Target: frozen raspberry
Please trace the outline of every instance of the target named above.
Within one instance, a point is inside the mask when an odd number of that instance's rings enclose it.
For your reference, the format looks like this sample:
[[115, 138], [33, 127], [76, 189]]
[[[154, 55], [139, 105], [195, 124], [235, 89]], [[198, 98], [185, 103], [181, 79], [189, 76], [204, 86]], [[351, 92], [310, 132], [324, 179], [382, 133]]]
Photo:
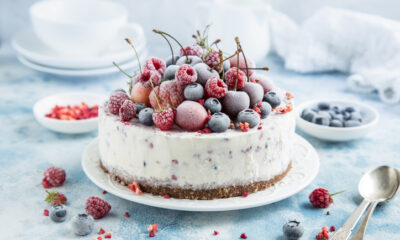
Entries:
[[123, 92], [114, 92], [110, 97], [108, 102], [108, 106], [109, 112], [116, 115], [119, 113], [119, 109], [125, 100], [129, 98], [127, 94]]
[[205, 123], [208, 116], [207, 112], [203, 106], [200, 103], [186, 100], [178, 106], [176, 114], [176, 121], [177, 125], [178, 125], [185, 130], [190, 131], [196, 131], [204, 128]]
[[151, 88], [159, 85], [161, 81], [161, 74], [157, 71], [144, 69], [140, 77], [140, 81], [143, 85], [143, 87], [151, 89], [149, 88]]
[[150, 106], [149, 97], [149, 95], [152, 89], [150, 88], [145, 88], [142, 83], [139, 82], [132, 87], [131, 93], [131, 97], [132, 101], [138, 104], [145, 104], [146, 106]]
[[185, 56], [185, 53], [189, 56], [190, 55], [199, 56], [197, 57], [202, 57], [203, 53], [203, 49], [198, 45], [194, 44], [195, 45], [185, 47], [184, 50], [186, 51], [184, 52], [183, 49], [180, 49], [180, 56]]
[[236, 90], [240, 90], [241, 89], [246, 85], [247, 79], [246, 74], [242, 71], [237, 69], [236, 67], [231, 67], [225, 74], [225, 79], [227, 86], [228, 84], [229, 89], [235, 89], [235, 84], [236, 86]]
[[212, 77], [206, 82], [205, 89], [206, 93], [208, 97], [221, 98], [225, 96], [228, 91], [228, 87], [227, 86], [222, 80], [217, 77]]
[[309, 196], [310, 203], [315, 207], [318, 208], [327, 208], [333, 201], [332, 196], [342, 193], [343, 191], [332, 194], [329, 193], [327, 189], [321, 188], [317, 188], [319, 189], [315, 189]]
[[212, 50], [204, 56], [204, 63], [205, 63], [211, 68], [219, 72], [220, 68], [219, 70], [220, 61], [219, 52], [215, 50]]
[[50, 183], [44, 178], [42, 180], [42, 186], [47, 189], [47, 188], [51, 188], [52, 187]]
[[47, 196], [45, 200], [47, 202], [53, 205], [64, 204], [67, 200], [66, 196], [65, 195], [54, 190], [50, 192], [48, 192], [46, 191], [48, 195]]
[[88, 198], [86, 202], [86, 212], [90, 215], [95, 219], [99, 219], [103, 217], [110, 211], [111, 207], [111, 205], [106, 201], [98, 197], [92, 196]]
[[185, 86], [181, 84], [175, 80], [171, 81], [165, 81], [161, 84], [158, 97], [159, 96], [163, 103], [164, 104], [171, 107], [176, 107], [184, 101], [184, 92]]
[[119, 113], [121, 120], [125, 121], [129, 121], [133, 118], [135, 117], [136, 113], [136, 108], [134, 103], [129, 99], [128, 99], [124, 101], [120, 108]]
[[163, 60], [160, 59], [155, 57], [152, 57], [148, 59], [145, 61], [144, 67], [144, 70], [153, 70], [157, 71], [160, 75], [163, 75], [166, 68], [166, 66]]
[[180, 66], [176, 72], [175, 79], [180, 83], [186, 85], [196, 82], [197, 78], [197, 73], [193, 68], [191, 65], [185, 64], [181, 66]]
[[60, 168], [52, 166], [52, 167], [47, 168], [44, 173], [44, 180], [45, 180], [53, 187], [61, 186], [64, 182], [66, 178], [66, 174], [64, 170]]
[[163, 131], [171, 129], [174, 123], [174, 114], [172, 109], [170, 108], [159, 112], [154, 112], [153, 115], [153, 121], [158, 128]]
[[[239, 54], [239, 66], [240, 70], [241, 70], [247, 75], [246, 67], [246, 63], [243, 57], [243, 54]], [[238, 67], [237, 65], [238, 55], [233, 56], [235, 57], [230, 58], [230, 67]], [[255, 65], [253, 61], [246, 55], [247, 67], [250, 68], [255, 68]], [[253, 73], [253, 70], [249, 69], [249, 75], [250, 77]]]

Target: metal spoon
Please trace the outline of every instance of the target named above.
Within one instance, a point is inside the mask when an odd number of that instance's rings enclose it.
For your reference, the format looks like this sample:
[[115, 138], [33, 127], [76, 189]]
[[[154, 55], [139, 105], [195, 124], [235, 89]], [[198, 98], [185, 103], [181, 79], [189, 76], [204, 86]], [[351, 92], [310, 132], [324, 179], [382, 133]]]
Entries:
[[[368, 222], [374, 210], [378, 203], [385, 200], [378, 201], [380, 199], [373, 201], [369, 207], [366, 215], [357, 230], [351, 238], [351, 240], [360, 240], [364, 239], [364, 237], [367, 225], [368, 225]], [[396, 171], [397, 175], [397, 188], [392, 194], [389, 198], [386, 199], [387, 201], [392, 199], [398, 192], [400, 188], [400, 172], [398, 171]], [[388, 174], [391, 174], [391, 170], [390, 168], [390, 173]], [[366, 198], [365, 196], [362, 197]], [[360, 190], [359, 190], [360, 192], [362, 191]]]
[[386, 166], [381, 166], [364, 174], [359, 183], [359, 192], [364, 198], [360, 205], [356, 209], [346, 221], [341, 228], [338, 229], [331, 239], [332, 240], [346, 240], [351, 234], [352, 230], [370, 203], [376, 201], [384, 201], [391, 198], [395, 194], [398, 189], [399, 185], [398, 175], [397, 171], [393, 168]]

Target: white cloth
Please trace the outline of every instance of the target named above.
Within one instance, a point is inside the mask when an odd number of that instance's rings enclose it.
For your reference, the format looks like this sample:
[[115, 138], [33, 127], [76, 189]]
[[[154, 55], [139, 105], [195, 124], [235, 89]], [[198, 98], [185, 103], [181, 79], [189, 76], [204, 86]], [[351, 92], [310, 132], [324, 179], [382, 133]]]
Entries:
[[329, 71], [337, 71], [349, 73], [348, 85], [351, 89], [362, 92], [378, 91], [380, 97], [383, 101], [395, 103], [400, 101], [400, 23], [380, 17], [331, 7], [327, 7], [318, 11], [300, 26], [295, 23], [284, 14], [274, 11], [270, 12], [270, 25], [273, 50], [284, 59], [286, 68], [303, 73]]

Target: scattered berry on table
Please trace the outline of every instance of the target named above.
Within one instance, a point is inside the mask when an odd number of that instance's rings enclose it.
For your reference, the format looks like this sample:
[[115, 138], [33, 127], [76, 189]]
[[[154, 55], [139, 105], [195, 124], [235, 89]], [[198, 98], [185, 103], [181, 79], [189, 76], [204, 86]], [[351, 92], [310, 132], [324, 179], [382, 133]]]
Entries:
[[202, 99], [204, 96], [204, 89], [202, 85], [198, 83], [193, 83], [186, 86], [184, 92], [184, 96], [186, 100], [190, 100], [195, 101]]
[[310, 203], [315, 207], [318, 208], [325, 208], [329, 207], [330, 204], [333, 203], [333, 200], [332, 196], [344, 192], [344, 191], [339, 192], [332, 194], [329, 193], [327, 189], [322, 188], [318, 188], [314, 190], [313, 191], [309, 196]]
[[208, 110], [209, 110], [211, 114], [213, 114], [221, 111], [222, 110], [222, 106], [219, 100], [215, 98], [208, 98], [204, 103], [204, 107]]
[[160, 59], [155, 57], [152, 57], [146, 60], [143, 68], [143, 72], [146, 70], [153, 70], [157, 71], [160, 75], [163, 75], [166, 68], [166, 66], [163, 60]]
[[112, 238], [112, 232], [107, 232], [104, 236], [104, 238], [109, 238], [107, 239]]
[[[239, 66], [237, 65], [237, 61], [238, 55], [236, 55], [233, 57], [229, 59], [231, 68], [233, 67], [237, 67], [241, 69], [240, 70], [244, 71], [247, 76], [246, 65], [246, 63], [244, 59], [243, 54], [239, 54]], [[255, 66], [254, 62], [251, 58], [246, 55], [247, 67], [250, 68], [255, 68]], [[250, 76], [253, 74], [253, 70], [251, 69], [249, 69], [249, 74]]]
[[336, 229], [334, 225], [333, 224], [330, 228], [330, 232], [332, 232], [336, 231]]
[[50, 211], [50, 218], [55, 222], [61, 222], [65, 221], [67, 213], [67, 208], [62, 204], [58, 204], [54, 206], [53, 206]]
[[171, 65], [175, 65], [175, 64], [180, 57], [181, 56], [174, 55], [173, 59], [171, 54], [170, 58], [169, 56], [165, 62], [166, 66], [167, 67]]
[[238, 90], [242, 89], [246, 85], [247, 79], [245, 72], [242, 71], [237, 69], [236, 67], [231, 67], [225, 74], [225, 81], [227, 85], [230, 90], [235, 89], [235, 85], [236, 86], [236, 90]]
[[74, 216], [71, 220], [71, 227], [74, 234], [80, 236], [85, 236], [91, 233], [93, 229], [94, 221], [93, 217], [87, 214], [83, 213], [84, 214], [79, 214]]
[[317, 106], [319, 110], [330, 110], [330, 104], [326, 102], [319, 102]]
[[247, 82], [243, 88], [242, 91], [246, 92], [248, 95], [250, 99], [250, 106], [254, 106], [257, 103], [262, 101], [264, 94], [264, 92], [262, 86], [256, 83], [248, 82]]
[[219, 52], [216, 50], [212, 50], [208, 52], [203, 56], [204, 62], [205, 63], [211, 68], [215, 70], [219, 71], [220, 59]]
[[209, 129], [214, 132], [225, 132], [228, 128], [229, 130], [230, 124], [231, 122], [229, 117], [225, 114], [221, 112], [218, 112], [213, 114], [207, 124]]
[[146, 108], [146, 105], [145, 105], [141, 103], [135, 103], [136, 114], [140, 114], [139, 113], [142, 109]]
[[167, 67], [163, 76], [163, 80], [165, 81], [167, 80], [171, 80], [175, 79], [175, 75], [179, 67], [180, 66], [175, 65], [171, 65]]
[[149, 99], [149, 95], [152, 89], [150, 88], [145, 88], [142, 83], [136, 83], [132, 88], [131, 93], [131, 97], [132, 101], [136, 103], [145, 104], [146, 106], [150, 106]]
[[247, 237], [246, 233], [242, 233], [240, 236], [241, 239], [247, 239]]
[[219, 233], [219, 231], [215, 230], [213, 231], [213, 235], [218, 235]]
[[272, 109], [271, 105], [267, 102], [261, 102], [261, 104], [258, 104], [257, 107], [259, 108], [261, 112], [260, 115], [261, 113], [261, 118], [264, 119], [271, 113]]
[[44, 177], [42, 180], [42, 185], [45, 189], [53, 187], [52, 186]]
[[154, 124], [152, 116], [154, 112], [155, 111], [151, 108], [143, 108], [139, 113], [138, 118], [141, 124], [148, 126], [152, 126]]
[[356, 127], [361, 125], [360, 121], [356, 120], [348, 120], [344, 122], [344, 127]]
[[263, 90], [264, 90], [264, 94], [273, 90], [274, 88], [274, 84], [272, 80], [265, 75], [256, 73], [255, 73], [250, 76], [250, 81], [253, 82], [257, 83], [262, 86]]
[[184, 129], [188, 131], [196, 131], [204, 128], [205, 123], [208, 115], [206, 110], [205, 109], [200, 103], [192, 101], [186, 100], [178, 106], [176, 113], [176, 121], [177, 125]]
[[129, 212], [125, 212], [124, 215], [125, 217], [129, 218], [130, 216]]
[[54, 190], [53, 190], [50, 192], [46, 191], [48, 195], [47, 196], [45, 199], [45, 201], [53, 205], [63, 204], [66, 203], [67, 199], [65, 195]]
[[150, 70], [144, 69], [140, 77], [140, 83], [142, 83], [143, 87], [148, 89], [152, 89], [153, 86], [158, 86], [161, 82], [162, 75], [157, 71], [155, 70]]
[[53, 187], [61, 186], [64, 182], [66, 178], [66, 175], [65, 170], [62, 169], [54, 166], [50, 166], [52, 167], [47, 168], [44, 173], [44, 179]]
[[240, 91], [228, 91], [225, 96], [222, 100], [221, 103], [223, 107], [222, 111], [227, 114], [231, 119], [236, 118], [239, 112], [250, 107], [250, 101], [249, 97], [246, 92]]
[[283, 233], [285, 237], [289, 240], [296, 240], [301, 238], [304, 232], [304, 228], [300, 222], [295, 220], [291, 220], [284, 224], [282, 230], [283, 228]]
[[85, 208], [86, 212], [90, 215], [95, 219], [99, 219], [105, 216], [111, 209], [111, 205], [106, 201], [98, 197], [92, 196], [87, 199]]
[[180, 56], [185, 56], [185, 52], [188, 56], [192, 55], [193, 56], [202, 57], [203, 53], [203, 50], [199, 45], [195, 44], [194, 45], [188, 46], [183, 49], [185, 50], [184, 52], [182, 48], [181, 50], [180, 48]]
[[160, 112], [154, 112], [152, 118], [153, 116], [153, 121], [157, 127], [161, 130], [165, 131], [171, 129], [174, 123], [174, 113], [172, 109], [170, 108], [168, 109], [163, 110]]
[[155, 235], [158, 231], [158, 226], [156, 223], [154, 224], [149, 225], [147, 229], [149, 233], [149, 237], [154, 237]]
[[220, 98], [224, 97], [227, 93], [228, 92], [228, 88], [226, 84], [218, 77], [212, 77], [206, 82], [205, 89], [205, 90], [207, 97]]
[[203, 62], [201, 58], [196, 56], [191, 56], [185, 57], [187, 56], [183, 56], [181, 57], [177, 60], [176, 65], [181, 65], [188, 64], [192, 66], [197, 65], [195, 64], [199, 63]]
[[315, 238], [319, 240], [328, 240], [329, 238], [329, 231], [327, 226], [323, 226], [325, 227], [322, 227], [322, 231], [317, 234]]
[[134, 103], [129, 99], [126, 99], [121, 106], [119, 112], [119, 114], [121, 118], [121, 120], [125, 121], [129, 121], [136, 116], [136, 107]]
[[199, 63], [193, 66], [197, 73], [197, 82], [203, 85], [204, 86], [208, 80], [209, 79], [212, 77], [219, 77], [219, 75], [217, 71], [209, 67], [207, 64], [203, 63]]
[[258, 113], [255, 110], [251, 109], [246, 109], [239, 112], [239, 113], [237, 117], [237, 121], [243, 123], [247, 122], [248, 124], [249, 122], [249, 127], [252, 128], [256, 127], [259, 123], [260, 121], [260, 117]]
[[190, 65], [186, 64], [182, 65], [181, 65], [176, 72], [175, 79], [181, 84], [186, 85], [196, 82], [197, 78], [197, 73], [195, 69]]
[[264, 96], [263, 100], [267, 102], [271, 105], [271, 107], [275, 109], [276, 108], [280, 105], [281, 101], [279, 97], [276, 93], [276, 92], [269, 91], [271, 92], [267, 92]]

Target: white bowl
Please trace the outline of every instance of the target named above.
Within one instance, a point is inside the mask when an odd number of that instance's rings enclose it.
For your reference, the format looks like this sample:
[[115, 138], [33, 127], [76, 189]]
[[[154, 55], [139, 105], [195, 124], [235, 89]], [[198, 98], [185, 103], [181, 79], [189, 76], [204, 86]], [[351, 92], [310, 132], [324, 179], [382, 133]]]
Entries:
[[71, 93], [65, 93], [52, 95], [44, 98], [35, 103], [33, 110], [34, 115], [37, 121], [42, 125], [47, 128], [57, 132], [72, 134], [84, 133], [96, 130], [98, 125], [98, 117], [94, 118], [87, 119], [81, 120], [62, 120], [45, 117], [45, 114], [49, 113], [55, 105], [63, 106], [70, 105], [78, 105], [83, 102], [90, 106], [103, 104], [102, 103], [106, 100], [107, 96], [86, 92], [75, 92]]
[[[374, 127], [377, 123], [379, 119], [379, 113], [374, 109], [364, 104], [358, 102], [338, 100], [314, 100], [302, 104], [297, 107], [296, 114], [297, 114], [296, 119], [297, 126], [304, 132], [312, 136], [323, 140], [330, 141], [347, 141], [361, 138], [367, 135]], [[341, 107], [352, 106], [359, 110], [363, 118], [362, 125], [355, 127], [332, 127], [324, 126], [312, 123], [305, 120], [301, 118], [301, 114], [304, 109], [314, 107], [321, 102], [326, 102], [332, 105], [336, 105]]]

